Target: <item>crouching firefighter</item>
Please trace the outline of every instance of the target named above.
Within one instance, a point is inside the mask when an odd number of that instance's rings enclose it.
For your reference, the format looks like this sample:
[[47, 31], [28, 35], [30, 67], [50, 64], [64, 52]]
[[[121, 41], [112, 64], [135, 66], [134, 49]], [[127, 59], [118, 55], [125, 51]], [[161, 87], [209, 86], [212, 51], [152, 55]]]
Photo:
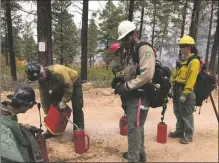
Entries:
[[[62, 65], [51, 65], [47, 67], [44, 67], [40, 64], [33, 61], [27, 64], [25, 71], [29, 80], [34, 81], [38, 80], [39, 89], [40, 93], [40, 97], [43, 109], [46, 116], [48, 112], [51, 104], [53, 104], [56, 108], [56, 105], [61, 112], [63, 110], [67, 108], [66, 102], [67, 104], [70, 100], [72, 101], [73, 117], [73, 123], [77, 125], [79, 129], [84, 129], [84, 114], [82, 109], [83, 107], [83, 101], [82, 84], [79, 76], [78, 75], [77, 71]], [[51, 133], [47, 127], [48, 130], [44, 133], [44, 135], [46, 139], [51, 137], [57, 135], [57, 133]], [[73, 130], [77, 129], [76, 128], [74, 124]]]
[[[143, 45], [139, 48], [137, 54], [136, 50], [140, 44], [140, 40], [138, 38], [138, 34], [135, 24], [129, 21], [124, 21], [119, 24], [118, 30], [119, 39], [117, 40], [121, 40], [121, 48], [125, 50], [123, 66], [124, 68], [124, 82], [120, 82], [115, 89], [116, 92], [124, 97], [126, 104], [126, 110], [125, 110], [127, 118], [128, 126], [128, 152], [123, 153], [123, 157], [129, 161], [127, 162], [145, 162], [146, 158], [144, 146], [144, 124], [148, 113], [149, 103], [148, 99], [147, 99], [145, 91], [142, 87], [152, 82], [152, 79], [154, 75], [155, 69], [155, 58], [153, 50], [149, 45]], [[137, 57], [140, 61], [135, 61]]]
[[35, 138], [35, 134], [44, 131], [36, 127], [25, 124], [18, 123], [17, 114], [24, 113], [34, 106], [36, 104], [35, 99], [35, 95], [34, 91], [30, 88], [22, 88], [15, 91], [14, 95], [9, 95], [8, 98], [12, 101], [3, 101], [1, 104], [1, 117], [0, 115], [1, 123], [1, 162], [44, 162], [42, 152], [38, 143]]
[[197, 58], [193, 59], [187, 64], [188, 60], [189, 60], [195, 55], [197, 55], [197, 50], [195, 47], [195, 42], [193, 38], [189, 36], [184, 36], [180, 39], [179, 44], [180, 50], [183, 57], [177, 65], [176, 69], [172, 74], [171, 79], [171, 83], [172, 87], [169, 92], [169, 97], [173, 96], [173, 101], [174, 113], [176, 117], [177, 120], [176, 125], [176, 129], [174, 132], [170, 132], [168, 136], [171, 138], [181, 138], [179, 143], [186, 144], [191, 143], [193, 139], [194, 127], [194, 122], [193, 113], [195, 108], [196, 102], [196, 97], [194, 92], [194, 88], [198, 74], [200, 70], [200, 62]]

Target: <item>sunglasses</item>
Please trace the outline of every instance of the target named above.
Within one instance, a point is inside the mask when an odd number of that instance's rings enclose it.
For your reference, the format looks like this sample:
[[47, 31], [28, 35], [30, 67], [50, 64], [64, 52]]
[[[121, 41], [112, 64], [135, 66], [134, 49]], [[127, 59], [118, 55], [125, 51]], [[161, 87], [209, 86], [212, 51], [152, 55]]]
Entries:
[[188, 45], [179, 45], [180, 48], [184, 48], [189, 47]]

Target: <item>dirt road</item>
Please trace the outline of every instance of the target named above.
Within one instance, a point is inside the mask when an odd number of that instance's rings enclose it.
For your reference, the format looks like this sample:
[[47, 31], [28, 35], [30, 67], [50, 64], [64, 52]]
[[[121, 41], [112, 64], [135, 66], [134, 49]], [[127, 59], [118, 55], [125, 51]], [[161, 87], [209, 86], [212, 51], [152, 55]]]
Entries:
[[[127, 137], [119, 135], [119, 119], [123, 114], [119, 97], [109, 93], [111, 89], [95, 89], [84, 92], [84, 103], [85, 125], [86, 131], [89, 135], [91, 140], [90, 148], [88, 152], [80, 155], [74, 152], [74, 144], [72, 140], [72, 126], [69, 122], [66, 131], [63, 135], [48, 140], [47, 145], [49, 153], [49, 157], [50, 161], [75, 162], [125, 162], [126, 160], [121, 157], [121, 152], [127, 151]], [[148, 162], [218, 162], [218, 125], [212, 105], [209, 98], [208, 103], [205, 103], [201, 109], [201, 114], [198, 114], [199, 109], [194, 113], [195, 125], [194, 141], [187, 145], [180, 144], [178, 139], [168, 139], [166, 144], [160, 144], [156, 142], [157, 126], [160, 120], [161, 108], [154, 109], [150, 109], [148, 115], [145, 125], [145, 148], [147, 155]], [[19, 116], [19, 121], [25, 123], [29, 123], [33, 125], [39, 126], [39, 120], [38, 111], [36, 106], [25, 114]], [[176, 120], [173, 111], [172, 102], [170, 99], [164, 121], [168, 124], [168, 133], [174, 130]], [[217, 91], [214, 91], [213, 96], [218, 110], [218, 102]], [[37, 101], [40, 101], [38, 96]]]

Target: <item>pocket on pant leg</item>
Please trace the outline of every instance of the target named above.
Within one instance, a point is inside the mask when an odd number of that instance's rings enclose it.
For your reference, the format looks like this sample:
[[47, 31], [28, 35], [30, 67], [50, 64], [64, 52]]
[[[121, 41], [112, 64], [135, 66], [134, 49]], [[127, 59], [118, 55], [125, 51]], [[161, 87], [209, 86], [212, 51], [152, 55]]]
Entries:
[[188, 96], [185, 102], [184, 103], [180, 103], [180, 112], [182, 116], [186, 116], [192, 114], [195, 110], [195, 94], [193, 93], [189, 95]]

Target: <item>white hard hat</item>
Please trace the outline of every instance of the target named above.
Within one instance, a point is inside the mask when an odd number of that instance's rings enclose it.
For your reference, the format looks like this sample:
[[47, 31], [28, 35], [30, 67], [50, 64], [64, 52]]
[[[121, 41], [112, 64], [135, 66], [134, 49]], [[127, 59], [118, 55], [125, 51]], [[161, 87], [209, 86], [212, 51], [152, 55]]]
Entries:
[[127, 34], [136, 29], [136, 27], [134, 23], [126, 20], [127, 21], [123, 21], [119, 24], [118, 29], [118, 34], [119, 36], [117, 40], [120, 40], [126, 36]]

